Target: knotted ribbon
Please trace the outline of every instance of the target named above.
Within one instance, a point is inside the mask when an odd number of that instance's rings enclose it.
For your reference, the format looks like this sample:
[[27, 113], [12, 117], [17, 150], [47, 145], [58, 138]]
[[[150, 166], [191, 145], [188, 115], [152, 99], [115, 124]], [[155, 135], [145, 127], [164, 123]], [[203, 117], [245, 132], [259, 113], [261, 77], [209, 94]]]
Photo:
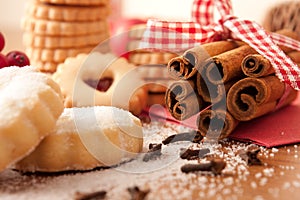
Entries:
[[[147, 27], [140, 45], [141, 48], [156, 49], [165, 51], [178, 52], [188, 49], [200, 44], [221, 40], [231, 39], [240, 40], [246, 43], [267, 59], [269, 60], [273, 67], [278, 78], [289, 85], [296, 90], [300, 90], [300, 68], [276, 45], [281, 45], [300, 51], [300, 42], [285, 36], [274, 33], [269, 33], [260, 25], [253, 21], [240, 19], [232, 15], [232, 5], [230, 0], [194, 0], [192, 10], [192, 22], [174, 22], [155, 20], [148, 20]], [[220, 15], [220, 18], [216, 23], [214, 19], [214, 9], [216, 8]]]

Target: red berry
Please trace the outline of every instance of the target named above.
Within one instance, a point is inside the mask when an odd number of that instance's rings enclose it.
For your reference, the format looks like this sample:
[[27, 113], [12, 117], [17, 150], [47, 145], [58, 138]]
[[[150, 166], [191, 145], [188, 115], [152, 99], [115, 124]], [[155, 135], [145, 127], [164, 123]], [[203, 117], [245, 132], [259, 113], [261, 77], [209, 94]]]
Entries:
[[8, 61], [6, 57], [7, 56], [4, 56], [1, 52], [0, 55], [0, 68], [3, 68], [9, 66]]
[[30, 65], [30, 63], [29, 59], [25, 53], [20, 51], [13, 51], [9, 52], [6, 56], [8, 60], [8, 64], [11, 66], [17, 66], [21, 67], [23, 66]]
[[99, 91], [104, 92], [108, 90], [112, 84], [113, 83], [113, 79], [108, 77], [103, 77], [105, 78], [101, 78], [98, 82], [98, 80], [95, 80], [89, 79], [85, 81], [87, 85], [88, 84], [91, 87], [98, 90]]
[[0, 52], [4, 49], [5, 43], [4, 35], [0, 32]]

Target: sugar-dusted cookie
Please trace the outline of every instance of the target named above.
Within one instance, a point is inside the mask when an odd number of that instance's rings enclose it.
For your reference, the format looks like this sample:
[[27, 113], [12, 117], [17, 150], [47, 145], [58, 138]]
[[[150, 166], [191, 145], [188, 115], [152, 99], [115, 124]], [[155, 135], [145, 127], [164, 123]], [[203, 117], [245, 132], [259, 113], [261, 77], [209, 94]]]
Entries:
[[136, 115], [140, 114], [142, 110], [146, 105], [147, 95], [147, 90], [144, 86], [144, 82], [136, 70], [136, 66], [127, 62], [126, 58], [118, 58], [112, 54], [102, 54], [98, 52], [93, 52], [89, 54], [81, 54], [75, 57], [67, 58], [64, 63], [60, 64], [57, 68], [57, 70], [53, 75], [54, 80], [61, 86], [62, 92], [65, 98], [65, 107], [76, 107], [100, 105], [119, 107], [130, 111]]
[[60, 89], [56, 82], [54, 82], [48, 75], [38, 72], [35, 68], [28, 66], [20, 68], [18, 67], [8, 67], [0, 69], [0, 105], [1, 109], [0, 118], [0, 172], [16, 161], [20, 160], [33, 150], [55, 125], [56, 121], [62, 112], [64, 108]]
[[99, 106], [94, 107], [72, 108], [66, 108], [58, 120], [55, 127], [51, 132], [39, 145], [32, 153], [16, 164], [16, 168], [24, 172], [33, 172], [37, 171], [48, 172], [55, 172], [73, 170], [89, 170], [96, 167], [116, 165], [123, 161], [135, 157], [138, 153], [142, 151], [143, 143], [143, 134], [140, 120], [129, 112], [115, 107]]

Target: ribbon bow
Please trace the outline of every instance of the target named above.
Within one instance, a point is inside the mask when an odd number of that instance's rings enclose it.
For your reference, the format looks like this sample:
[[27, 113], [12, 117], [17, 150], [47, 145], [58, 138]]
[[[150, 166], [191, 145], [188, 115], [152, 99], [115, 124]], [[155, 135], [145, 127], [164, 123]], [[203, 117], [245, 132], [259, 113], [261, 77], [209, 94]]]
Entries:
[[[240, 40], [246, 43], [270, 61], [278, 78], [289, 85], [296, 90], [300, 90], [300, 68], [276, 45], [281, 45], [300, 51], [300, 42], [276, 33], [268, 33], [258, 24], [252, 21], [239, 19], [232, 15], [232, 6], [230, 0], [196, 0], [193, 2], [192, 13], [192, 22], [174, 22], [154, 20], [148, 20], [147, 27], [140, 45], [141, 48], [159, 49], [160, 50], [176, 52], [182, 51], [200, 44], [221, 40], [230, 39]], [[216, 7], [221, 17], [218, 22], [214, 22], [214, 8]]]

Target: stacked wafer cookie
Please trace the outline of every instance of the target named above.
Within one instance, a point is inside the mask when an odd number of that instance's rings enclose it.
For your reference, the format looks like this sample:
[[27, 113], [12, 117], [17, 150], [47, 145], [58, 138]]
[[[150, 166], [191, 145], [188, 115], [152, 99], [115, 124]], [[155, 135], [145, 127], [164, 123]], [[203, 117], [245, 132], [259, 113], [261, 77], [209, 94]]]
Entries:
[[22, 21], [22, 29], [24, 30], [23, 41], [26, 52], [30, 59], [32, 64], [36, 66], [42, 71], [51, 73], [56, 71], [57, 64], [64, 62], [67, 57], [74, 56], [80, 53], [87, 53], [91, 51], [100, 43], [106, 40], [109, 36], [109, 27], [107, 19], [110, 13], [110, 9], [109, 0], [33, 0], [28, 2], [26, 9], [25, 15]]
[[148, 105], [159, 104], [164, 105], [165, 101], [164, 99], [166, 90], [171, 83], [172, 79], [169, 77], [166, 66], [169, 60], [179, 55], [173, 53], [167, 52], [163, 52], [151, 51], [139, 48], [139, 45], [144, 33], [146, 28], [146, 24], [139, 24], [131, 27], [129, 34], [129, 41], [127, 45], [127, 49], [129, 56], [128, 55], [129, 62], [134, 64], [138, 66], [138, 69], [147, 83], [148, 89]]

